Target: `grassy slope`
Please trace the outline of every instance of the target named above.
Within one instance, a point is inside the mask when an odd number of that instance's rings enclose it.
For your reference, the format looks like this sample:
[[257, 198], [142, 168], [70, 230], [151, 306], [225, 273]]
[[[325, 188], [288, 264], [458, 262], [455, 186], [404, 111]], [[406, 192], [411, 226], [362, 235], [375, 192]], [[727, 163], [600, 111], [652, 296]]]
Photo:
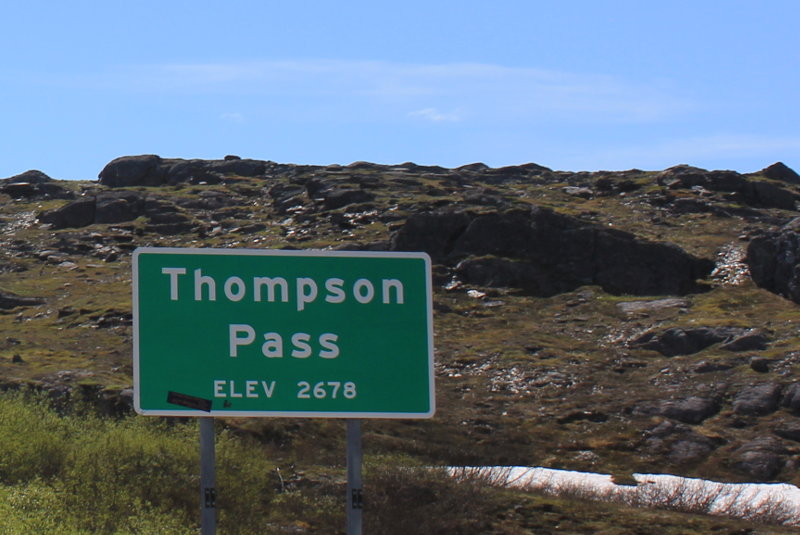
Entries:
[[[624, 314], [617, 305], [634, 298], [609, 295], [592, 286], [546, 300], [487, 288], [487, 299], [472, 299], [463, 290], [435, 289], [438, 414], [432, 421], [366, 422], [365, 447], [370, 455], [403, 455], [422, 463], [543, 465], [605, 472], [658, 471], [738, 481], [743, 477], [726, 463], [726, 454], [751, 437], [769, 435], [776, 422], [793, 418], [783, 409], [766, 417], [734, 422], [729, 403], [736, 386], [767, 380], [790, 381], [796, 369], [798, 307], [749, 283], [685, 297], [688, 306], [650, 313]], [[595, 223], [631, 231], [643, 238], [670, 241], [695, 254], [712, 259], [724, 244], [740, 244], [739, 236], [770, 224], [707, 214], [671, 215], [647, 201], [661, 190], [647, 173], [632, 178], [641, 188], [630, 194], [581, 199], [564, 193], [562, 183], [468, 184], [434, 176], [416, 177], [412, 186], [370, 169], [327, 177], [346, 187], [374, 178], [374, 204], [328, 211], [309, 203], [292, 213], [276, 214], [259, 180], [241, 179], [229, 186], [183, 186], [140, 189], [161, 197], [192, 199], [204, 191], [217, 191], [234, 198], [240, 207], [190, 215], [203, 225], [214, 217], [222, 232], [162, 237], [146, 230], [146, 221], [55, 231], [40, 228], [32, 219], [38, 211], [62, 205], [67, 201], [16, 201], [0, 195], [0, 218], [6, 222], [0, 240], [0, 265], [13, 266], [0, 274], [0, 290], [46, 298], [46, 304], [0, 312], [0, 376], [4, 382], [73, 389], [90, 398], [111, 399], [130, 384], [130, 328], [123, 317], [130, 312], [130, 263], [124, 249], [119, 258], [106, 263], [99, 254], [67, 254], [68, 265], [40, 260], [37, 253], [67, 242], [108, 244], [101, 236], [119, 235], [131, 245], [246, 247], [328, 247], [346, 243], [385, 240], [407, 215], [436, 204], [463, 203], [467, 192], [481, 188], [505, 206], [541, 204]], [[719, 454], [691, 465], [677, 465], [661, 452], [646, 448], [643, 433], [662, 419], [632, 413], [636, 405], [701, 392], [718, 382], [728, 385], [723, 410], [693, 430], [720, 443]], [[730, 354], [713, 347], [693, 356], [666, 358], [656, 353], [628, 348], [621, 342], [646, 328], [694, 325], [767, 326], [775, 342], [761, 355], [777, 363], [767, 378], [749, 369], [747, 355]], [[337, 422], [298, 420], [231, 420], [226, 423], [266, 442], [275, 461], [324, 471], [341, 463], [341, 425]], [[730, 363], [731, 370], [700, 375], [690, 370], [700, 360]], [[255, 232], [238, 230], [254, 222], [265, 222], [266, 229]], [[93, 183], [68, 183], [76, 191], [97, 189]], [[795, 472], [784, 470], [778, 478], [800, 484]], [[765, 209], [768, 216], [787, 219], [793, 213]], [[586, 410], [598, 414], [596, 418], [573, 418]], [[464, 205], [476, 210], [494, 210], [488, 205]], [[790, 456], [798, 449], [790, 442]]]

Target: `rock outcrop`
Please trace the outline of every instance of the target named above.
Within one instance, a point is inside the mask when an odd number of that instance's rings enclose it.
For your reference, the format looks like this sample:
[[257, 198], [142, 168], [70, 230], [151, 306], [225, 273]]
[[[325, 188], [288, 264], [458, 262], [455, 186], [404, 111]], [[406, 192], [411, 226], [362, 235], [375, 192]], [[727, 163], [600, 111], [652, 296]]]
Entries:
[[787, 224], [779, 231], [766, 233], [752, 239], [748, 246], [747, 253], [747, 261], [752, 279], [757, 285], [794, 301], [800, 304], [800, 271], [798, 267], [800, 260], [800, 217]]
[[662, 331], [650, 330], [638, 336], [629, 342], [630, 346], [657, 351], [667, 357], [683, 355], [691, 355], [718, 343], [723, 343], [719, 348], [731, 351], [741, 351], [761, 349], [765, 349], [768, 339], [763, 332], [753, 329], [734, 327], [697, 327], [684, 329], [680, 328], [670, 328]]
[[30, 170], [25, 172], [0, 181], [0, 193], [8, 195], [13, 198], [23, 198], [27, 199], [42, 198], [48, 198], [63, 199], [72, 198], [72, 193], [43, 172], [38, 170]]
[[96, 204], [95, 199], [81, 199], [67, 204], [55, 210], [41, 213], [38, 218], [42, 223], [50, 225], [52, 229], [73, 228], [87, 226], [95, 222]]
[[6, 291], [0, 290], [0, 310], [7, 310], [22, 306], [33, 306], [41, 304], [45, 302], [44, 299], [36, 297], [26, 297], [17, 295]]
[[756, 175], [761, 175], [768, 178], [793, 184], [800, 184], [800, 177], [797, 173], [782, 162], [777, 162], [756, 173]]
[[706, 277], [713, 266], [709, 260], [693, 257], [674, 245], [642, 241], [629, 233], [593, 225], [545, 208], [535, 207], [530, 210], [512, 210], [503, 212], [475, 213], [464, 211], [436, 211], [412, 215], [401, 229], [393, 236], [391, 248], [397, 251], [425, 251], [437, 262], [454, 266], [459, 278], [465, 282], [478, 285], [521, 288], [534, 295], [550, 296], [572, 290], [583, 285], [598, 285], [613, 294], [654, 295], [682, 295], [698, 289], [696, 281]]
[[221, 182], [228, 175], [247, 177], [263, 176], [274, 163], [259, 160], [243, 159], [229, 156], [222, 160], [178, 159], [165, 159], [155, 155], [123, 156], [109, 162], [99, 174], [99, 183], [108, 187], [157, 186], [186, 182], [215, 184]]
[[78, 228], [97, 223], [119, 223], [132, 221], [141, 216], [146, 217], [151, 229], [166, 235], [170, 235], [188, 231], [194, 228], [191, 219], [183, 213], [175, 204], [132, 191], [106, 191], [91, 197], [83, 198], [69, 203], [57, 209], [40, 213], [38, 217], [40, 222], [50, 225], [50, 229]]
[[[657, 177], [657, 183], [670, 189], [692, 189], [696, 191], [703, 191], [723, 193], [728, 201], [739, 201], [752, 207], [775, 208], [787, 210], [795, 210], [797, 197], [794, 193], [772, 182], [749, 178], [734, 171], [721, 170], [717, 171], [710, 171], [685, 165], [680, 165], [668, 169], [660, 173]], [[777, 169], [773, 171], [764, 171], [764, 176], [771, 178], [779, 176], [789, 176], [789, 174]], [[787, 167], [788, 171], [793, 172]]]

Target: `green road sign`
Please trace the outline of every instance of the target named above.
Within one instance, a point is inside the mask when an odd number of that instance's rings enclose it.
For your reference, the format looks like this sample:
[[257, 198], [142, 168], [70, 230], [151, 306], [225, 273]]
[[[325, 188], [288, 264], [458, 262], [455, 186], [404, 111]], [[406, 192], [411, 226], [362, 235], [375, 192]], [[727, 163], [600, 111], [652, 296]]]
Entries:
[[274, 416], [372, 418], [427, 418], [434, 414], [434, 391], [430, 259], [423, 253], [390, 253], [174, 248], [138, 248], [133, 255], [134, 396], [137, 413], [171, 416]]

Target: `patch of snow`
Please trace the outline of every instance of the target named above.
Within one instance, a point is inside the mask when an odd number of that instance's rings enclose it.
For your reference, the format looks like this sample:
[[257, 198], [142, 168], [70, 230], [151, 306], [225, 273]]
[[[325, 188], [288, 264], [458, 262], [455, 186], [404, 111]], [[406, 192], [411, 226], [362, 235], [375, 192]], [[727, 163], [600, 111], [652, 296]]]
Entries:
[[569, 496], [641, 506], [666, 508], [692, 512], [720, 515], [794, 526], [800, 525], [800, 488], [791, 484], [779, 483], [772, 484], [754, 483], [725, 483], [665, 474], [632, 474], [636, 485], [616, 484], [612, 475], [524, 466], [496, 467], [448, 467], [449, 473], [455, 477], [470, 476], [481, 478], [493, 485], [543, 492], [554, 495]]

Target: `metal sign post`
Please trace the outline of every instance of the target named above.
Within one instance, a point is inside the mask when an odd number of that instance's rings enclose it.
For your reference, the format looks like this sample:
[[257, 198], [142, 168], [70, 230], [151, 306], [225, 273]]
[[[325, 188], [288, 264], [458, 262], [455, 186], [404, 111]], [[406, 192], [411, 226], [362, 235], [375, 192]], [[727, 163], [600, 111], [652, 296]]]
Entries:
[[361, 430], [361, 421], [357, 419], [348, 419], [346, 439], [347, 445], [347, 535], [362, 535], [363, 494], [361, 473], [362, 465]]
[[200, 480], [201, 531], [201, 535], [216, 535], [216, 485], [214, 419], [210, 417], [203, 417], [199, 419], [200, 435], [200, 463], [201, 467]]

